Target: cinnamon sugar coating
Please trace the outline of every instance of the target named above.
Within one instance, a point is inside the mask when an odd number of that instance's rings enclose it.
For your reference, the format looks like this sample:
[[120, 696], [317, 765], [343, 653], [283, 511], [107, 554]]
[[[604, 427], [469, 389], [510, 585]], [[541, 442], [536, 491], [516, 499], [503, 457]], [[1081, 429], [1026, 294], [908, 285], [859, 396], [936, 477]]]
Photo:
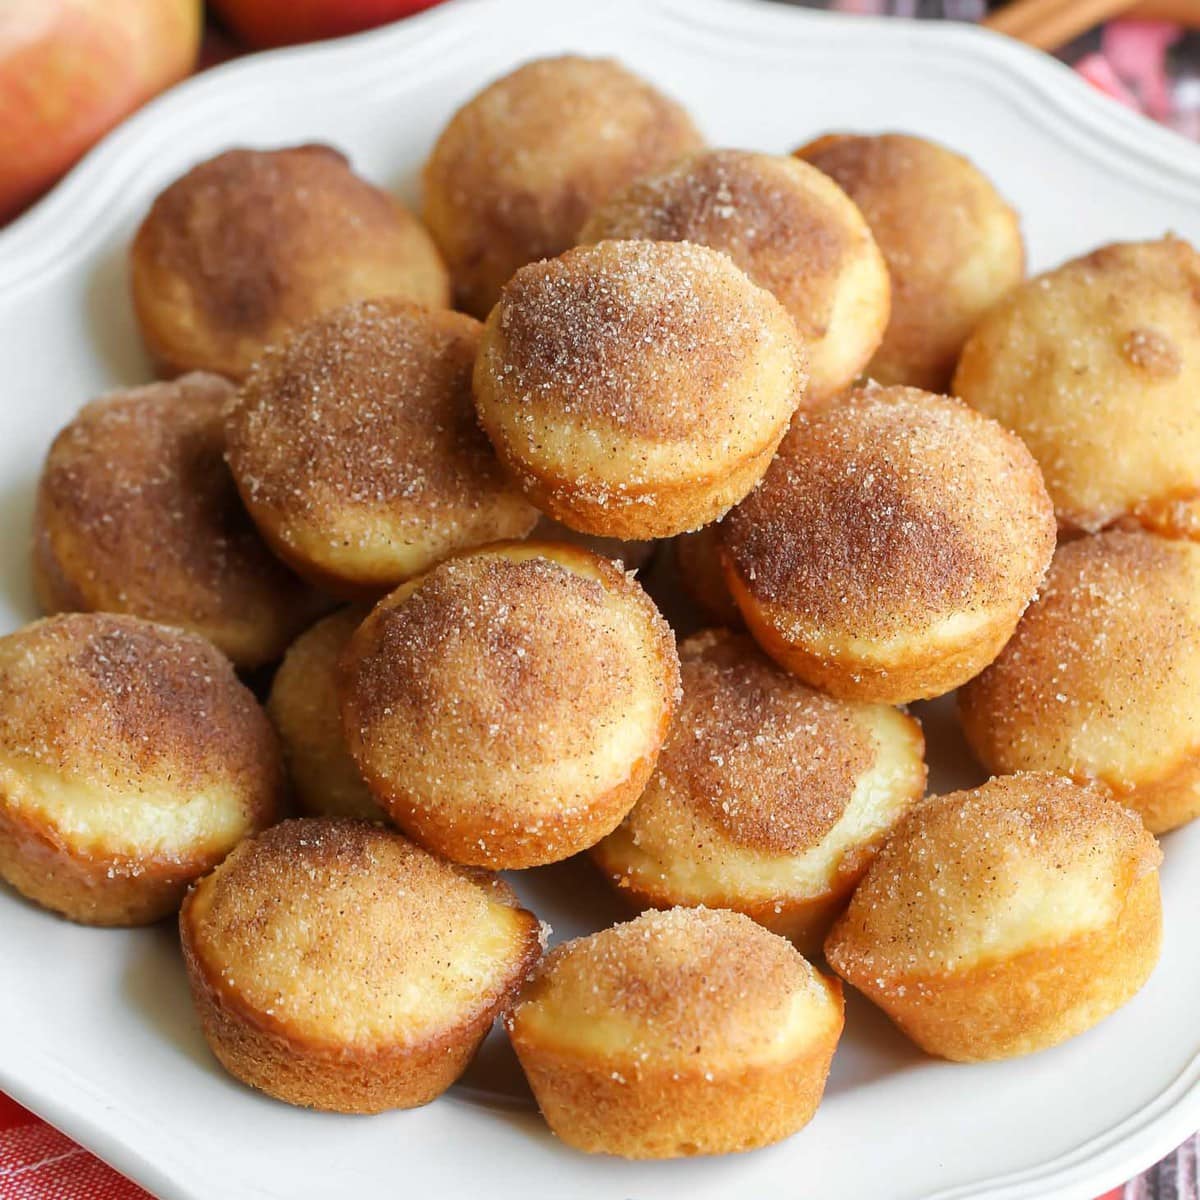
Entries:
[[750, 281], [724, 254], [692, 243], [616, 241], [574, 249], [556, 259], [522, 268], [508, 284], [487, 322], [473, 381], [479, 418], [498, 454], [529, 497], [551, 516], [583, 532], [627, 538], [664, 537], [709, 523], [745, 494], [761, 476], [804, 392], [807, 368], [794, 323], [776, 299]]
[[131, 617], [105, 614], [67, 614], [40, 620], [0, 640], [0, 874], [27, 896], [76, 920], [98, 924], [141, 924], [175, 910], [188, 884], [220, 861], [239, 839], [275, 820], [285, 787], [275, 733], [252, 695], [237, 679], [227, 659], [200, 637]]
[[130, 251], [131, 287], [135, 311], [147, 348], [165, 374], [205, 369], [240, 380], [267, 346], [285, 337], [292, 329], [326, 311], [358, 299], [391, 294], [436, 307], [449, 302], [447, 274], [428, 234], [396, 199], [357, 176], [341, 153], [327, 146], [309, 145], [273, 150], [234, 149], [198, 164], [159, 195], [138, 231]]
[[1053, 515], [1036, 463], [1018, 439], [954, 399], [900, 387], [863, 389], [798, 415], [763, 483], [720, 526], [728, 581], [747, 624], [767, 652], [807, 682], [841, 696], [901, 703], [950, 691], [994, 659], [1042, 579], [1055, 543]]
[[451, 1086], [540, 953], [538, 924], [500, 881], [447, 863], [379, 825], [353, 820], [306, 819], [287, 821], [244, 843], [190, 894], [179, 918], [185, 958], [204, 1033], [221, 1063], [239, 1079], [290, 1103], [342, 1112], [375, 1112], [424, 1104]]
[[1064, 532], [1095, 532], [1116, 522], [1196, 540], [1200, 530], [1200, 253], [1180, 238], [1168, 236], [1157, 241], [1107, 245], [1029, 281], [987, 315], [965, 346], [953, 385], [957, 395], [1020, 435], [1040, 464]]
[[890, 285], [885, 263], [858, 208], [827, 175], [795, 158], [734, 150], [712, 150], [689, 156], [657, 174], [643, 178], [612, 197], [592, 215], [579, 237], [583, 243], [632, 238], [700, 243], [725, 252], [755, 282], [779, 298], [796, 323], [809, 354], [809, 397], [817, 400], [840, 392], [855, 381], [882, 339], [890, 311]]
[[230, 408], [227, 424], [229, 463], [247, 507], [272, 547], [300, 572], [341, 595], [369, 597], [419, 573], [455, 551], [499, 539], [525, 536], [538, 514], [507, 481], [475, 419], [471, 395], [471, 374], [480, 337], [480, 324], [463, 314], [430, 311], [400, 300], [386, 299], [349, 304], [304, 326], [257, 365]]
[[497, 867], [521, 867], [566, 858], [609, 832], [628, 811], [648, 778], [675, 706], [679, 667], [671, 631], [637, 583], [608, 560], [566, 544], [501, 544], [450, 560], [381, 601], [352, 638], [343, 659], [343, 715], [349, 747], [375, 798], [398, 824], [423, 844], [461, 862]]
[[290, 641], [326, 607], [326, 602], [271, 555], [245, 512], [225, 461], [224, 410], [235, 390], [221, 377], [193, 372], [174, 381], [110, 393], [86, 405], [53, 441], [40, 478], [34, 524], [34, 577], [42, 609], [123, 612], [197, 632], [209, 638], [241, 667], [252, 668], [278, 659]]
[[744, 635], [713, 629], [692, 636], [680, 645], [683, 699], [652, 779], [622, 826], [591, 851], [604, 872], [637, 903], [666, 907], [676, 903], [731, 907], [796, 940], [802, 949], [818, 949], [825, 932], [892, 825], [924, 792], [923, 739], [916, 721], [886, 706], [838, 700], [813, 690], [775, 665]]
[[1143, 984], [1157, 962], [1161, 933], [1157, 845], [1135, 816], [1099, 791], [1050, 774], [1031, 773], [995, 778], [980, 788], [931, 798], [911, 811], [882, 848], [826, 942], [826, 958], [839, 974], [870, 997], [929, 1053], [966, 1061], [1011, 1057], [1044, 1048], [1084, 1031], [1126, 1002]]
[[866, 376], [884, 384], [904, 384], [934, 391], [947, 390], [962, 346], [984, 314], [1024, 278], [1024, 248], [1017, 215], [985, 175], [964, 157], [936, 143], [910, 135], [888, 133], [879, 135], [830, 134], [800, 148], [795, 154], [831, 177], [858, 206], [886, 261], [892, 285], [891, 317], [881, 344], [867, 367]]
[[648, 83], [613, 60], [565, 56], [532, 60], [489, 85], [459, 109], [439, 137], [423, 172], [423, 215], [451, 270], [457, 306], [483, 319], [508, 279], [523, 265], [567, 251], [594, 207], [616, 190], [702, 146], [702, 139], [683, 109]]
[[1098, 779], [1141, 816], [1152, 832], [1161, 833], [1200, 816], [1200, 717], [1192, 700], [1200, 691], [1200, 546], [1144, 533], [1115, 531], [1064, 543], [1056, 553], [1044, 587], [995, 663], [959, 693], [960, 714], [969, 743], [984, 765], [992, 771], [1051, 770], [1085, 781]]

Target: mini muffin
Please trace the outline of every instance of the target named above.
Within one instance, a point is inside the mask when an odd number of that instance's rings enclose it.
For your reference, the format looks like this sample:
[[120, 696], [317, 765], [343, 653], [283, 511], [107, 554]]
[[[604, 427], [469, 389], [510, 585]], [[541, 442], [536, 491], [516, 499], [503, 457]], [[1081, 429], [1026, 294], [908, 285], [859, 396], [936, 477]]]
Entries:
[[360, 607], [347, 607], [319, 621], [291, 645], [274, 677], [266, 708], [280, 738], [294, 796], [301, 810], [316, 816], [342, 816], [381, 820], [385, 816], [370, 794], [347, 748], [342, 726], [338, 688], [338, 662], [350, 638], [368, 611]]
[[822, 976], [785, 940], [737, 913], [699, 908], [653, 912], [555, 948], [546, 957], [507, 1020], [512, 1043], [548, 1125], [564, 1142], [581, 1150], [636, 1159], [665, 1158], [750, 1150], [785, 1139], [808, 1123], [817, 1109], [844, 1019], [839, 983]]
[[445, 1091], [464, 1071], [479, 1045], [540, 955], [539, 924], [500, 880], [448, 864], [380, 825], [347, 819], [290, 820], [245, 843], [189, 893], [179, 917], [182, 945], [194, 999], [209, 1046], [225, 1068], [243, 1082], [291, 1104], [347, 1113], [370, 1113], [425, 1104]]
[[1019, 439], [954, 399], [899, 387], [868, 388], [797, 416], [787, 441], [763, 482], [721, 525], [727, 581], [750, 630], [768, 654], [808, 683], [838, 697], [901, 703], [949, 692], [996, 658], [1044, 576], [1056, 541], [1053, 511], [1036, 464]]
[[1024, 247], [1017, 215], [982, 172], [961, 155], [928, 140], [901, 134], [865, 135], [831, 134], [795, 152], [837, 182], [860, 209], [886, 261], [892, 284], [891, 319], [866, 373], [880, 383], [908, 385], [939, 392], [948, 387], [961, 347], [982, 316], [1024, 278]]
[[488, 314], [504, 284], [521, 265], [559, 254], [572, 246], [590, 211], [613, 192], [646, 173], [657, 170], [703, 145], [687, 113], [647, 82], [614, 61], [567, 56], [532, 61], [491, 84], [458, 110], [437, 141], [424, 171], [424, 218], [450, 267], [458, 307], [482, 318]]
[[795, 158], [734, 150], [713, 150], [691, 156], [660, 173], [638, 181], [609, 200], [594, 213], [582, 231], [581, 242], [637, 238], [701, 243], [727, 253], [752, 280], [773, 293], [793, 317], [808, 351], [809, 395], [814, 401], [841, 392], [854, 382], [880, 344], [890, 314], [890, 285], [886, 264], [860, 211], [826, 174]]
[[506, 480], [475, 418], [471, 395], [471, 374], [482, 327], [469, 316], [425, 309], [398, 299], [362, 301], [318, 318], [266, 354], [245, 383], [227, 417], [228, 460], [247, 508], [272, 548], [297, 571], [331, 591], [351, 597], [374, 597], [462, 548], [527, 534], [539, 515]]
[[626, 539], [663, 538], [708, 524], [744, 496], [762, 476], [805, 390], [805, 356], [793, 321], [772, 294], [752, 283], [725, 254], [689, 243], [614, 241], [575, 249], [554, 260], [523, 267], [507, 285], [486, 324], [473, 380], [480, 422], [524, 493], [546, 513], [580, 532]]
[[909, 1037], [931, 1054], [962, 1062], [1009, 1058], [1047, 1048], [1087, 1030], [1127, 1002], [1146, 981], [1158, 960], [1161, 936], [1158, 845], [1134, 815], [1096, 790], [1047, 773], [997, 777], [982, 787], [929, 799], [904, 818], [874, 861], [826, 943], [826, 958], [839, 974], [878, 1004]]
[[925, 791], [922, 729], [914, 719], [889, 706], [833, 699], [807, 687], [766, 658], [746, 635], [712, 629], [692, 636], [680, 645], [683, 699], [647, 789], [621, 825], [590, 852], [606, 876], [638, 906], [704, 905], [741, 911], [775, 932], [790, 937], [804, 953], [819, 952], [826, 933], [892, 826]]
[[531, 866], [567, 858], [611, 832], [633, 805], [650, 775], [675, 707], [679, 668], [672, 632], [638, 584], [609, 560], [573, 546], [510, 542], [452, 560], [383, 599], [351, 639], [342, 661], [342, 709], [349, 748], [376, 799], [399, 826], [426, 847], [460, 862], [498, 868]]
[[1187, 242], [1169, 236], [1159, 241], [1106, 246], [1027, 283], [990, 313], [966, 344], [953, 385], [956, 393], [1021, 436], [1040, 463], [1063, 530], [1094, 532], [1118, 520], [1176, 536], [1200, 539], [1200, 255]]
[[104, 614], [70, 614], [43, 619], [0, 639], [0, 876], [25, 896], [76, 921], [98, 925], [134, 925], [152, 922], [176, 910], [189, 884], [217, 864], [239, 840], [273, 822], [283, 795], [284, 773], [274, 732], [252, 694], [238, 681], [229, 662], [203, 638], [133, 617]]
[[143, 339], [162, 372], [170, 375], [201, 368], [240, 380], [265, 349], [300, 324], [328, 310], [361, 298], [394, 295], [432, 306], [445, 306], [450, 298], [447, 272], [427, 232], [396, 199], [357, 176], [343, 155], [327, 146], [310, 145], [273, 150], [234, 149], [197, 165], [158, 196], [134, 238], [130, 258], [132, 300]]
[[1140, 532], [1110, 532], [1065, 543], [1057, 550], [1046, 584], [997, 660], [959, 693], [960, 714], [969, 743], [984, 766], [993, 771], [1050, 770], [1083, 781], [1100, 780], [1155, 833], [1164, 832], [1200, 816], [1200, 630], [1200, 546]]
[[246, 514], [224, 460], [223, 408], [233, 395], [233, 386], [217, 376], [194, 372], [175, 381], [115, 392], [90, 403], [58, 434], [48, 454], [39, 484], [34, 524], [33, 575], [43, 611], [105, 611], [129, 613], [203, 634], [243, 669], [277, 660], [290, 642], [327, 606], [324, 601], [271, 555]]
[[714, 523], [694, 532], [680, 535], [671, 542], [673, 577], [684, 594], [698, 611], [705, 623], [740, 629], [744, 623], [727, 585], [722, 564], [720, 526]]

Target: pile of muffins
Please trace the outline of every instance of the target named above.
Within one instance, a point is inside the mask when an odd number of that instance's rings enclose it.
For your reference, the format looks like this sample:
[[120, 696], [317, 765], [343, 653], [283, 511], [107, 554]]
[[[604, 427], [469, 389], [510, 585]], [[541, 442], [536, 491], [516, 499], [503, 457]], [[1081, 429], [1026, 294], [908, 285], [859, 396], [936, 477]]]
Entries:
[[[176, 914], [197, 1012], [215, 1056], [237, 1078], [289, 1103], [359, 1113], [426, 1104], [455, 1082], [500, 1016], [551, 1130], [580, 1150], [646, 1158], [746, 1150], [790, 1136], [816, 1112], [843, 1024], [842, 980], [863, 992], [927, 1053], [965, 1062], [1024, 1055], [1086, 1031], [1131, 998], [1154, 970], [1162, 932], [1156, 836], [1200, 815], [1200, 260], [1181, 239], [1107, 246], [1027, 282], [1018, 218], [987, 179], [961, 155], [911, 135], [828, 135], [787, 156], [708, 148], [681, 107], [614, 62], [568, 57], [532, 62], [490, 85], [452, 117], [425, 165], [423, 224], [326, 146], [230, 151], [195, 167], [156, 198], [130, 249], [133, 307], [162, 380], [87, 403], [50, 446], [37, 494], [32, 571], [46, 617], [0, 640], [0, 876], [30, 899], [80, 923], [134, 926]], [[573, 871], [603, 873], [637, 917], [547, 951], [548, 930], [497, 874], [574, 858]], [[906, 705], [956, 690], [963, 731], [991, 782], [927, 799], [923, 731]], [[687, 603], [677, 636], [629, 565]]]

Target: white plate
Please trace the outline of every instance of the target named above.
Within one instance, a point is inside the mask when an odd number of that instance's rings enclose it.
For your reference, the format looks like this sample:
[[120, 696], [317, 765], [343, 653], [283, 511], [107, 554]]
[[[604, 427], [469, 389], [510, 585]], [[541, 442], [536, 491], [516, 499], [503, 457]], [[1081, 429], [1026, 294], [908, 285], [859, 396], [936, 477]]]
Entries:
[[[638, 1165], [577, 1155], [554, 1141], [522, 1098], [503, 1106], [487, 1090], [514, 1090], [514, 1068], [503, 1041], [493, 1038], [464, 1086], [423, 1110], [364, 1119], [296, 1111], [242, 1088], [220, 1072], [199, 1035], [171, 930], [97, 931], [74, 927], [0, 891], [0, 1086], [162, 1197], [197, 1200], [494, 1196], [658, 1200], [745, 1196], [862, 1200], [1088, 1200], [1151, 1162], [1200, 1126], [1200, 962], [1194, 929], [1200, 912], [1200, 823], [1165, 840], [1166, 937], [1161, 967], [1127, 1009], [1084, 1037], [1027, 1060], [966, 1068], [923, 1058], [862, 1000], [853, 1000], [825, 1102], [812, 1126], [782, 1146], [738, 1158]], [[125, 293], [124, 249], [151, 196], [192, 162], [233, 143], [275, 145], [322, 138], [345, 147], [365, 173], [412, 197], [417, 166], [455, 105], [522, 58], [566, 49], [616, 54], [686, 102], [714, 143], [785, 150], [828, 128], [902, 128], [941, 139], [974, 157], [1021, 210], [1035, 269], [1108, 240], [1176, 231], [1200, 237], [1200, 155], [1192, 146], [1103, 100], [1048, 59], [972, 29], [827, 17], [744, 0], [461, 0], [396, 28], [331, 46], [295, 50], [221, 68], [177, 89], [120, 129], [44, 203], [0, 236], [0, 360], [3, 414], [0, 444], [0, 620], [7, 629], [34, 615], [27, 570], [27, 530], [36, 470], [53, 433], [87, 397], [108, 385], [147, 378]], [[568, 934], [583, 927], [562, 902], [563, 893], [588, 893], [564, 866], [526, 876], [521, 885], [534, 908]], [[968, 771], [944, 707], [929, 714], [944, 787]], [[608, 898], [597, 892], [592, 923], [611, 919]]]

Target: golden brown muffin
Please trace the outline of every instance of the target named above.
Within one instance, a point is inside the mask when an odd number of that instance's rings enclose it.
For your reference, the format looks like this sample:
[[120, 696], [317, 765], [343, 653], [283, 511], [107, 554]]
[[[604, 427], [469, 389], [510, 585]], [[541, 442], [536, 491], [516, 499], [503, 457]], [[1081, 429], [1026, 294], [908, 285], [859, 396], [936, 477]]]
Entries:
[[311, 815], [383, 820], [384, 812], [375, 802], [347, 748], [341, 718], [338, 679], [338, 662], [352, 634], [367, 614], [365, 607], [351, 606], [330, 615], [311, 627], [291, 645], [274, 677], [266, 709], [279, 735], [295, 798], [300, 808]]
[[887, 263], [892, 285], [891, 318], [882, 342], [867, 368], [867, 374], [882, 384], [904, 384], [938, 392], [948, 388], [960, 350], [981, 317], [1024, 278], [1024, 249], [1018, 218], [984, 174], [961, 155], [928, 140], [901, 134], [865, 135], [831, 134], [796, 150], [796, 154], [837, 181], [861, 211]]
[[230, 663], [200, 637], [133, 617], [104, 614], [68, 614], [40, 620], [0, 639], [0, 877], [31, 899], [76, 921], [100, 926], [150, 923], [176, 910], [189, 884], [217, 864], [239, 840], [274, 821], [283, 795], [284, 773], [274, 732], [252, 694], [237, 680]]
[[450, 267], [458, 307], [482, 318], [487, 315], [507, 280], [524, 264], [556, 255], [571, 247], [591, 210], [618, 188], [699, 148], [703, 141], [684, 111], [650, 84], [612, 60], [566, 56], [532, 61], [494, 82], [459, 109], [440, 136], [424, 171], [424, 218]]
[[808, 683], [837, 697], [899, 703], [946, 693], [964, 682], [996, 658], [1045, 574], [1056, 540], [1053, 513], [1037, 465], [1019, 439], [956, 400], [906, 388], [867, 388], [797, 416], [787, 440], [763, 483], [721, 525], [727, 580], [750, 631], [768, 654]]
[[677, 536], [671, 543], [673, 578], [698, 611], [705, 623], [740, 629], [745, 625], [726, 583], [721, 557], [721, 537], [719, 524], [714, 523], [694, 532]]
[[233, 386], [218, 376], [194, 372], [175, 381], [114, 392], [90, 403], [59, 433], [48, 454], [39, 484], [34, 523], [33, 576], [43, 611], [117, 611], [184, 628], [207, 637], [240, 667], [253, 668], [278, 659], [288, 645], [328, 604], [270, 554], [245, 512], [225, 462], [223, 408], [233, 395]]
[[735, 150], [712, 150], [690, 156], [658, 174], [640, 180], [611, 198], [592, 215], [579, 237], [583, 244], [614, 238], [696, 242], [727, 253], [752, 280], [776, 296], [794, 319], [808, 352], [808, 395], [813, 401], [840, 393], [855, 381], [881, 342], [891, 309], [888, 268], [858, 208], [828, 176], [796, 158]]
[[343, 154], [326, 146], [308, 145], [274, 150], [233, 149], [197, 165], [158, 196], [134, 238], [130, 258], [132, 300], [143, 339], [162, 372], [171, 375], [199, 368], [240, 380], [267, 346], [282, 339], [295, 327], [327, 311], [358, 299], [392, 294], [435, 307], [449, 304], [447, 272], [427, 232], [396, 199], [354, 174]]
[[225, 1068], [243, 1082], [291, 1104], [339, 1112], [366, 1113], [423, 1105], [442, 1093], [462, 1074], [498, 1014], [503, 1011], [540, 955], [539, 924], [501, 880], [448, 864], [379, 825], [347, 818], [287, 821], [242, 844], [188, 895], [180, 915], [182, 944], [193, 996], [209, 1046]]
[[351, 639], [343, 658], [342, 710], [349, 748], [376, 799], [400, 827], [422, 844], [457, 861], [496, 868], [531, 866], [563, 859], [597, 842], [624, 818], [649, 778], [675, 708], [679, 663], [670, 629], [637, 583], [609, 560], [572, 546], [528, 542], [502, 544], [448, 561], [382, 600]]
[[1141, 816], [1152, 833], [1164, 832], [1200, 816], [1200, 635], [1200, 546], [1144, 533], [1110, 532], [1065, 543], [1057, 551], [1044, 587], [997, 660], [959, 693], [960, 714], [968, 742], [984, 766], [993, 771], [1050, 770], [1082, 781], [1099, 780]]
[[843, 1026], [843, 1001], [838, 983], [821, 975], [786, 941], [738, 913], [700, 908], [679, 908], [649, 914], [555, 948], [546, 958], [507, 1019], [511, 1040], [548, 1125], [564, 1142], [583, 1151], [640, 1159], [749, 1151], [785, 1139], [809, 1122], [821, 1099], [832, 1056]]
[[524, 493], [546, 513], [581, 532], [626, 539], [666, 537], [707, 524], [744, 496], [762, 476], [805, 390], [804, 353], [792, 319], [770, 293], [751, 282], [725, 254], [688, 243], [617, 241], [574, 249], [559, 258], [523, 267], [506, 286], [486, 324], [473, 380], [480, 422]]
[[1063, 531], [1095, 531], [1119, 520], [1176, 536], [1200, 538], [1200, 255], [1186, 242], [1170, 236], [1158, 241], [1106, 246], [1028, 282], [990, 313], [966, 344], [953, 385], [956, 393], [1021, 436], [1041, 465]]
[[590, 852], [604, 874], [638, 906], [664, 908], [679, 904], [734, 909], [789, 938], [806, 954], [819, 953], [826, 933], [893, 825], [925, 791], [922, 729], [914, 719], [891, 707], [829, 698], [788, 675], [761, 653], [749, 637], [722, 629], [698, 633], [680, 644], [683, 699], [649, 785], [622, 824]]
[[266, 354], [243, 385], [227, 421], [228, 461], [249, 512], [274, 550], [300, 573], [339, 595], [370, 598], [425, 570], [458, 549], [527, 534], [539, 515], [506, 479], [476, 421], [471, 394], [471, 377], [481, 326], [463, 314], [423, 309], [399, 299], [358, 302], [320, 317]]
[[1158, 959], [1161, 936], [1158, 846], [1134, 815], [1097, 791], [1046, 773], [998, 777], [980, 788], [931, 798], [905, 817], [872, 864], [826, 943], [826, 958], [838, 973], [879, 1005], [905, 1033], [929, 1053], [961, 1062], [1008, 1058], [1047, 1048], [1087, 1030], [1128, 1001], [1147, 980]]

